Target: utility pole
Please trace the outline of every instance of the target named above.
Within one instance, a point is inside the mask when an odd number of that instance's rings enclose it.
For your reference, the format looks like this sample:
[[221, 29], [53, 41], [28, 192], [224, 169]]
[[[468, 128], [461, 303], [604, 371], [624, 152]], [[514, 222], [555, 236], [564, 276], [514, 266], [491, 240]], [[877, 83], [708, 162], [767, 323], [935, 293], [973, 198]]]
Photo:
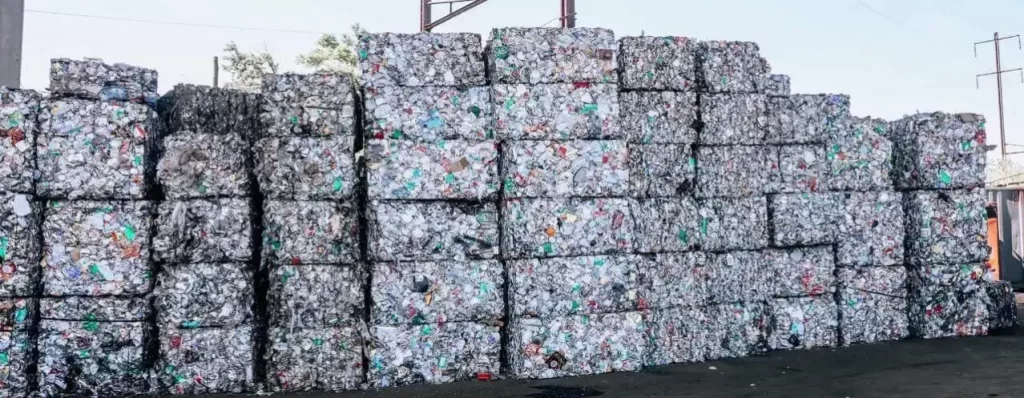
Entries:
[[571, 28], [575, 27], [576, 19], [575, 0], [561, 0], [561, 28]]
[[24, 0], [0, 0], [0, 86], [6, 86], [20, 89], [20, 83], [24, 13]]
[[219, 60], [218, 56], [214, 56], [213, 59], [213, 87], [217, 89], [219, 82]]
[[998, 32], [995, 32], [992, 40], [978, 42], [974, 44], [975, 57], [977, 57], [977, 46], [980, 44], [985, 44], [990, 42], [994, 44], [996, 70], [993, 72], [976, 75], [976, 86], [980, 89], [980, 77], [995, 75], [997, 82], [997, 88], [1000, 131], [1000, 143], [1001, 153], [1004, 158], [1008, 154], [1005, 133], [1003, 95], [1002, 74], [1016, 71], [1021, 73], [1021, 79], [1024, 84], [1024, 72], [1021, 68], [1017, 68], [1006, 70], [1002, 70], [1001, 64], [1000, 45], [1000, 41], [1014, 38], [1018, 38], [1018, 46], [1021, 50], [1021, 39], [1020, 35], [1009, 36], [1001, 38]]

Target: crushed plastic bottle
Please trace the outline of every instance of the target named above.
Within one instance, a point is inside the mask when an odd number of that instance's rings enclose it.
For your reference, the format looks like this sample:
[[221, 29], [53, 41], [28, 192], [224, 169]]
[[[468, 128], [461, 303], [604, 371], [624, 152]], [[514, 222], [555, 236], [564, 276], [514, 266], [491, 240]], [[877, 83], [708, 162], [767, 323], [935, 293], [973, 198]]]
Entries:
[[496, 84], [533, 84], [586, 82], [595, 83], [616, 83], [618, 79], [618, 63], [616, 59], [619, 48], [612, 30], [600, 28], [531, 28], [509, 27], [493, 29], [485, 49], [489, 79]]
[[619, 93], [619, 99], [621, 114], [621, 127], [630, 143], [649, 144], [695, 144], [698, 139], [698, 117], [697, 94], [689, 92], [667, 92], [625, 91]]
[[510, 141], [503, 145], [504, 190], [506, 198], [535, 197], [610, 197], [627, 195], [630, 185], [630, 152], [625, 141]]
[[35, 150], [33, 146], [37, 139], [39, 132], [38, 116], [41, 111], [40, 104], [42, 97], [39, 93], [31, 90], [19, 90], [0, 86], [0, 190], [8, 192], [33, 193], [33, 177], [36, 172]]
[[505, 282], [502, 264], [495, 260], [478, 261], [451, 261], [402, 263], [392, 262], [382, 262], [373, 264], [373, 277], [371, 292], [374, 305], [370, 312], [376, 325], [413, 324], [494, 320], [504, 318], [504, 292]]
[[692, 38], [675, 36], [656, 37], [652, 36], [627, 36], [619, 39], [619, 60], [620, 84], [623, 89], [692, 91], [697, 89], [697, 77], [700, 46], [698, 41]]
[[358, 63], [363, 84], [367, 87], [406, 86], [412, 87], [431, 86], [480, 86], [486, 84], [484, 60], [482, 53], [481, 35], [469, 33], [417, 33], [413, 34], [393, 33], [373, 33], [360, 37], [358, 47]]
[[496, 141], [475, 142], [466, 140], [440, 141], [429, 143], [387, 139], [382, 140], [374, 139], [367, 143], [366, 178], [369, 199], [469, 199], [484, 200], [496, 198], [499, 187], [498, 172], [498, 145]]
[[620, 125], [620, 113], [618, 87], [613, 84], [568, 83], [539, 85], [511, 84], [498, 84], [491, 86], [491, 99], [494, 111], [494, 130], [498, 138], [508, 140], [562, 140], [585, 139], [623, 139], [625, 135]]

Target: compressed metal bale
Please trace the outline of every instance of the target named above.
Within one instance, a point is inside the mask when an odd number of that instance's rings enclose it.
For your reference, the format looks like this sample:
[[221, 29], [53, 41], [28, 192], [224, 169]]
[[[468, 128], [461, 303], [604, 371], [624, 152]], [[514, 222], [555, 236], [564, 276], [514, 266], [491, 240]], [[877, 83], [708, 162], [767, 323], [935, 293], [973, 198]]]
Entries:
[[630, 144], [628, 148], [629, 155], [630, 187], [630, 195], [634, 197], [676, 197], [692, 193], [695, 189], [697, 163], [690, 145], [661, 144], [649, 145], [640, 145]]
[[327, 391], [338, 391], [360, 389], [363, 379], [363, 340], [357, 329], [352, 327], [321, 328], [315, 329], [292, 329], [284, 327], [271, 327], [269, 331], [266, 357], [267, 369], [267, 388], [273, 392], [292, 392], [312, 390]]
[[499, 255], [498, 215], [495, 203], [421, 202], [402, 202], [370, 201], [368, 208], [368, 256], [375, 261], [455, 260], [460, 261], [471, 259], [489, 259]]
[[826, 155], [829, 165], [828, 189], [835, 191], [869, 191], [892, 190], [892, 145], [888, 122], [879, 119], [863, 118], [852, 118], [845, 122], [840, 121], [837, 127], [831, 128]]
[[250, 392], [253, 388], [254, 367], [253, 354], [253, 330], [249, 325], [232, 328], [162, 329], [160, 333], [159, 356], [154, 367], [154, 381], [160, 391], [171, 394], [206, 394]]
[[196, 264], [180, 264], [164, 267], [158, 278], [154, 303], [158, 324], [167, 327], [175, 327], [190, 328], [215, 326], [220, 327], [231, 327], [251, 322], [254, 293], [253, 273], [248, 263], [198, 263]]
[[181, 263], [218, 262], [230, 261], [245, 262], [251, 258], [252, 213], [248, 199], [199, 199], [197, 200], [174, 200], [161, 202], [157, 206], [158, 215], [155, 223], [153, 243], [153, 258], [158, 261], [165, 261]]
[[705, 305], [708, 297], [709, 281], [709, 268], [714, 256], [703, 252], [694, 252], [675, 254], [662, 254], [642, 257], [637, 263], [640, 285], [638, 304], [639, 309], [695, 308]]
[[989, 316], [988, 321], [989, 329], [993, 331], [998, 330], [1006, 330], [1014, 328], [1018, 326], [1017, 309], [1014, 292], [1012, 285], [1009, 281], [988, 281], [985, 285], [986, 293], [988, 297], [988, 312]]
[[36, 364], [33, 353], [36, 347], [35, 341], [29, 331], [0, 331], [0, 356], [5, 359], [0, 362], [0, 395], [11, 397], [25, 397], [30, 396], [35, 387], [35, 383], [30, 383], [29, 367]]
[[618, 78], [616, 55], [619, 49], [612, 30], [600, 28], [539, 28], [507, 27], [493, 29], [485, 49], [489, 79], [494, 83], [533, 84], [587, 82], [616, 83]]
[[991, 249], [987, 245], [987, 221], [986, 200], [982, 189], [941, 191], [921, 191], [907, 192], [903, 194], [903, 202], [906, 237], [906, 258], [908, 263], [914, 265], [973, 262], [988, 260]]
[[634, 225], [634, 249], [639, 253], [661, 253], [700, 250], [705, 241], [707, 228], [707, 220], [711, 218], [713, 210], [688, 196], [676, 198], [642, 198], [629, 200], [630, 212], [635, 220]]
[[637, 264], [645, 260], [641, 256], [623, 255], [619, 256], [595, 256], [516, 260], [508, 262], [510, 282], [508, 299], [511, 316], [549, 318], [570, 315], [621, 312], [639, 309], [641, 288]]
[[494, 109], [494, 130], [498, 138], [508, 140], [562, 140], [585, 139], [622, 139], [626, 136], [620, 126], [620, 112], [618, 88], [613, 84], [592, 84], [588, 83], [568, 84], [554, 84], [532, 85], [519, 84], [515, 85], [497, 84], [491, 86], [491, 99]]
[[894, 183], [897, 189], [952, 189], [982, 187], [985, 185], [986, 172], [986, 133], [984, 116], [970, 113], [950, 114], [937, 112], [928, 114], [920, 113], [907, 117], [894, 123], [892, 138], [894, 145]]
[[262, 238], [263, 242], [263, 259], [265, 263], [322, 264], [352, 263], [359, 260], [359, 215], [354, 205], [350, 203], [331, 201], [283, 201], [269, 200], [264, 203], [263, 226]]
[[332, 136], [328, 137], [279, 137], [260, 139], [253, 145], [253, 154], [255, 165], [255, 172], [261, 192], [271, 199], [314, 200], [329, 199], [347, 199], [353, 197], [358, 180], [355, 160], [353, 136]]
[[644, 366], [654, 366], [678, 363], [700, 362], [705, 360], [709, 349], [717, 343], [712, 334], [712, 314], [707, 311], [708, 307], [696, 306], [684, 306], [644, 312], [646, 342], [644, 358]]
[[769, 339], [771, 331], [771, 317], [769, 305], [762, 302], [749, 302], [718, 305], [708, 307], [708, 322], [710, 338], [702, 342], [708, 345], [700, 349], [705, 352], [708, 360], [743, 357], [761, 354], [768, 350]]
[[40, 300], [40, 318], [47, 320], [114, 322], [132, 322], [143, 321], [149, 318], [151, 312], [149, 299], [142, 297], [99, 297], [69, 296], [56, 298], [45, 297]]
[[826, 347], [834, 347], [838, 345], [839, 334], [838, 307], [832, 294], [823, 296], [795, 298], [783, 298], [775, 299], [770, 302], [772, 318], [771, 322], [772, 328], [769, 334], [769, 344], [771, 349], [776, 350], [807, 349]]
[[250, 195], [249, 167], [248, 158], [249, 144], [236, 134], [196, 134], [184, 131], [180, 131], [175, 134], [163, 138], [162, 145], [163, 152], [156, 166], [156, 176], [165, 196], [171, 199], [232, 196], [237, 197]]
[[699, 44], [701, 61], [698, 70], [698, 78], [703, 82], [705, 89], [712, 93], [761, 93], [765, 91], [769, 74], [771, 70], [769, 63], [759, 55], [759, 46], [752, 42], [730, 41], [704, 41]]
[[51, 60], [50, 70], [49, 91], [58, 96], [71, 96], [97, 100], [128, 100], [155, 103], [157, 96], [158, 74], [156, 70], [120, 63], [106, 64], [101, 60], [87, 58], [81, 61], [62, 58]]
[[840, 212], [845, 199], [842, 194], [830, 193], [802, 193], [771, 195], [769, 203], [771, 216], [770, 218], [773, 244], [778, 247], [803, 246], [835, 243], [837, 239], [837, 227], [843, 216]]
[[700, 117], [703, 123], [703, 129], [699, 135], [699, 143], [707, 145], [756, 145], [764, 143], [768, 127], [768, 101], [766, 96], [762, 94], [703, 94], [700, 99]]
[[43, 214], [42, 204], [29, 195], [0, 192], [0, 296], [30, 296], [36, 294], [41, 272], [40, 259], [39, 224]]
[[769, 261], [773, 284], [772, 295], [779, 298], [788, 298], [806, 296], [818, 296], [827, 295], [831, 300], [832, 294], [836, 291], [837, 281], [835, 275], [835, 264], [831, 246], [818, 246], [802, 248], [771, 250], [766, 253]]
[[563, 197], [578, 196], [593, 197], [622, 196], [628, 193], [630, 182], [630, 152], [625, 141], [510, 141], [503, 145], [503, 177], [506, 198], [531, 197]]
[[771, 258], [764, 252], [756, 251], [735, 251], [711, 256], [706, 269], [708, 302], [714, 304], [726, 304], [730, 303], [762, 301], [771, 297], [776, 287]]
[[769, 97], [767, 101], [768, 107], [768, 117], [766, 142], [770, 144], [810, 144], [824, 143], [829, 140], [830, 132], [842, 128], [846, 128], [846, 123], [850, 118], [850, 98], [846, 95], [824, 94], [801, 94], [787, 95], [777, 97]]
[[823, 189], [827, 186], [828, 174], [828, 165], [824, 145], [785, 145], [771, 148], [770, 160], [776, 160], [774, 169], [769, 172], [770, 186], [767, 190], [773, 193], [787, 193], [816, 192]]
[[370, 362], [367, 377], [369, 384], [375, 388], [424, 383], [431, 384], [445, 383], [474, 378], [479, 372], [497, 374], [500, 368], [499, 359], [501, 348], [499, 327], [470, 322], [450, 322], [444, 323], [417, 325], [378, 326], [372, 328], [373, 338], [368, 357]]
[[843, 201], [842, 214], [837, 227], [836, 261], [838, 266], [877, 266], [902, 264], [904, 260], [904, 239], [905, 235], [904, 222], [903, 194], [895, 192], [871, 192], [869, 193], [847, 193]]
[[469, 33], [437, 33], [423, 32], [414, 34], [392, 33], [375, 33], [363, 35], [359, 38], [358, 51], [359, 58], [358, 65], [361, 72], [361, 81], [365, 87], [412, 86], [477, 86], [486, 84], [481, 35]]
[[627, 36], [619, 39], [619, 64], [620, 84], [623, 89], [664, 90], [696, 90], [698, 63], [699, 43], [692, 38], [675, 36], [656, 37], [652, 36]]
[[878, 267], [839, 268], [836, 273], [839, 282], [838, 299], [840, 327], [844, 345], [900, 340], [909, 336], [908, 302], [907, 295], [907, 272], [904, 266], [882, 266]]
[[39, 132], [38, 115], [43, 111], [40, 106], [42, 96], [37, 92], [30, 90], [19, 90], [0, 86], [0, 190], [10, 192], [34, 193], [33, 182], [33, 176], [37, 169], [33, 145]]
[[512, 318], [509, 333], [509, 371], [513, 377], [524, 379], [540, 379], [639, 370], [643, 365], [647, 339], [645, 335], [646, 328], [641, 311], [590, 315], [575, 315], [547, 318]]
[[237, 135], [245, 139], [252, 139], [254, 132], [251, 120], [258, 118], [258, 107], [248, 101], [249, 94], [240, 91], [206, 86], [186, 84], [178, 84], [170, 91], [161, 96], [158, 102], [157, 110], [165, 121], [167, 130], [172, 132], [183, 131], [191, 131], [198, 134], [225, 135]]
[[769, 242], [769, 230], [768, 203], [766, 197], [753, 197], [749, 198], [727, 198], [711, 199], [704, 202], [701, 212], [699, 231], [702, 236], [702, 249], [710, 251], [747, 250], [755, 250], [767, 247]]
[[770, 174], [773, 162], [770, 155], [770, 148], [762, 146], [702, 146], [697, 148], [697, 195], [702, 198], [721, 197], [735, 197], [756, 196], [769, 191]]
[[4, 298], [0, 299], [0, 331], [10, 332], [11, 331], [21, 331], [30, 329], [33, 325], [39, 310], [39, 299], [28, 297], [20, 297], [16, 298]]
[[499, 188], [498, 165], [498, 146], [496, 141], [479, 142], [458, 140], [428, 143], [387, 139], [368, 140], [366, 154], [368, 197], [375, 199], [472, 199], [480, 200], [496, 198]]
[[658, 92], [640, 91], [624, 91], [619, 93], [621, 128], [630, 143], [651, 144], [695, 144], [698, 139], [698, 94], [691, 92], [678, 92], [662, 91]]
[[769, 75], [765, 89], [765, 94], [777, 97], [783, 97], [791, 95], [791, 81], [790, 76], [781, 74], [772, 74]]
[[373, 322], [378, 325], [399, 324], [414, 324], [492, 320], [504, 318], [504, 292], [505, 282], [503, 265], [496, 260], [477, 261], [447, 261], [401, 263], [393, 262], [373, 264], [371, 293], [373, 304], [371, 311]]
[[365, 274], [361, 267], [353, 266], [319, 265], [276, 265], [271, 268], [269, 275], [268, 306], [267, 310], [270, 324], [276, 327], [295, 329], [314, 329], [328, 327], [350, 326], [361, 322], [365, 306], [364, 301], [364, 288], [367, 282]]
[[93, 320], [65, 321], [65, 320], [44, 320], [39, 324], [38, 347], [38, 373], [39, 393], [43, 396], [73, 395], [82, 396], [89, 395], [96, 396], [127, 395], [144, 391], [147, 382], [145, 359], [147, 324], [143, 322], [101, 322]]
[[502, 205], [502, 254], [506, 259], [518, 258], [610, 254], [631, 252], [633, 245], [634, 219], [627, 199], [594, 199], [572, 198], [568, 199], [514, 199], [504, 201]]
[[378, 87], [366, 87], [364, 97], [364, 130], [368, 137], [380, 138], [406, 139], [430, 142], [447, 139], [488, 140], [495, 138], [491, 123], [493, 118], [493, 107], [490, 98], [490, 88], [485, 86], [461, 87], [420, 87], [380, 86]]
[[326, 74], [320, 73], [307, 75], [287, 73], [274, 75], [268, 74], [263, 77], [260, 101], [260, 120], [262, 124], [261, 137], [307, 136], [350, 136], [355, 134], [355, 88], [350, 76], [343, 74]]
[[147, 180], [146, 173], [155, 163], [154, 141], [162, 134], [162, 125], [156, 112], [144, 105], [121, 102], [101, 102], [78, 99], [50, 99], [42, 102], [43, 111], [39, 113], [40, 129], [35, 145], [39, 174], [36, 189], [39, 196], [78, 199], [143, 199], [152, 182]]
[[989, 334], [989, 317], [988, 292], [985, 285], [992, 278], [986, 264], [976, 263], [967, 264], [942, 264], [917, 266], [908, 268], [910, 329], [912, 335], [926, 339], [959, 336], [976, 336]]
[[43, 294], [51, 296], [78, 295], [123, 295], [148, 293], [151, 287], [150, 236], [152, 219], [151, 202], [141, 201], [50, 201], [47, 206], [43, 228]]

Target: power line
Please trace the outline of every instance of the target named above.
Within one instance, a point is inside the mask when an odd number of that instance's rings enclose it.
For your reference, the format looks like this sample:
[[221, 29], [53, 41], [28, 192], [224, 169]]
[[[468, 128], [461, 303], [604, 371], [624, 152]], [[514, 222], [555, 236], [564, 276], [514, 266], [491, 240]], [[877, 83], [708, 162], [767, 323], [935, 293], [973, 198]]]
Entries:
[[154, 24], [180, 26], [196, 27], [239, 30], [276, 32], [285, 33], [318, 35], [331, 34], [333, 33], [312, 31], [270, 28], [207, 24], [185, 22], [169, 21], [139, 19], [83, 14], [69, 13], [40, 10], [26, 9], [25, 13], [31, 13], [95, 19]]

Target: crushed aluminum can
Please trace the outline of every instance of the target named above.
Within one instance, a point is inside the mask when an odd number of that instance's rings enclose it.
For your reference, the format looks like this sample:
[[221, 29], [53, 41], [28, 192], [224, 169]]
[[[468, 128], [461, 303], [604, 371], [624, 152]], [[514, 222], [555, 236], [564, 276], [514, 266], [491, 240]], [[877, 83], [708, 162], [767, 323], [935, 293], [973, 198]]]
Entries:
[[905, 192], [903, 196], [906, 238], [906, 261], [912, 265], [963, 263], [986, 261], [991, 250], [987, 243], [987, 214], [985, 209], [986, 201], [982, 189], [939, 191], [921, 191]]
[[830, 193], [802, 193], [800, 194], [783, 194], [770, 196], [769, 204], [771, 216], [770, 223], [773, 244], [778, 247], [808, 246], [834, 243], [837, 238], [836, 232], [838, 225], [842, 218], [841, 210], [843, 206], [844, 198], [842, 194]]
[[111, 65], [95, 59], [86, 59], [82, 61], [61, 58], [51, 60], [49, 90], [53, 95], [79, 97], [94, 100], [113, 100], [143, 102], [155, 104], [157, 96], [158, 74], [156, 70], [119, 63]]
[[355, 87], [350, 76], [342, 74], [314, 74], [306, 75], [289, 73], [276, 75], [270, 74], [263, 76], [260, 104], [261, 138], [294, 136], [331, 137], [351, 136], [355, 134], [356, 121], [355, 114]]
[[[269, 200], [264, 203], [264, 213], [262, 239], [263, 243], [263, 259], [266, 264], [336, 264], [343, 263], [350, 264], [359, 260], [358, 238], [359, 232], [358, 212], [352, 203], [332, 201], [283, 201]], [[395, 224], [394, 228], [407, 227]]]
[[762, 354], [768, 350], [768, 341], [771, 331], [771, 316], [769, 306], [762, 302], [751, 302], [747, 303], [736, 303], [717, 305], [708, 308], [709, 330], [710, 338], [704, 342], [709, 345], [703, 348], [708, 360], [743, 357]]
[[867, 118], [852, 118], [845, 122], [840, 121], [836, 127], [830, 129], [826, 155], [829, 165], [828, 189], [835, 191], [869, 191], [892, 190], [892, 148], [890, 124], [884, 120]]
[[791, 81], [790, 76], [782, 74], [771, 74], [768, 78], [766, 86], [764, 90], [767, 95], [775, 97], [783, 97], [791, 95]]
[[164, 267], [158, 278], [154, 303], [158, 324], [173, 328], [224, 327], [232, 327], [251, 322], [254, 296], [253, 272], [247, 263], [197, 263], [195, 264], [176, 264]]
[[411, 87], [434, 86], [480, 86], [486, 84], [482, 42], [481, 35], [469, 33], [433, 33], [426, 32], [413, 34], [393, 33], [376, 33], [364, 35], [359, 38], [358, 48], [359, 66], [364, 87], [406, 86]]
[[903, 199], [903, 194], [896, 192], [845, 193], [844, 204], [837, 228], [837, 244], [835, 250], [837, 266], [882, 266], [904, 264], [904, 239], [905, 233]]
[[273, 265], [269, 272], [270, 284], [268, 292], [268, 315], [270, 323], [273, 327], [292, 329], [315, 329], [329, 327], [351, 326], [359, 323], [363, 318], [364, 306], [364, 287], [367, 283], [365, 273], [360, 267], [354, 266], [324, 265]]
[[772, 274], [773, 296], [777, 298], [790, 298], [808, 296], [827, 296], [831, 300], [837, 285], [835, 274], [835, 265], [831, 246], [818, 246], [801, 248], [771, 250], [766, 253], [770, 263], [769, 270]]
[[0, 86], [0, 190], [9, 192], [34, 193], [33, 177], [37, 170], [34, 144], [39, 133], [38, 115], [44, 110], [40, 107], [42, 96], [37, 92], [30, 90], [19, 90]]
[[707, 310], [715, 307], [706, 307], [682, 306], [644, 312], [646, 342], [644, 358], [644, 366], [656, 366], [677, 363], [686, 363], [701, 362], [705, 360], [709, 350], [717, 343], [712, 335], [713, 325], [712, 314]]
[[185, 84], [179, 84], [159, 99], [157, 108], [166, 123], [167, 131], [172, 132], [189, 131], [201, 135], [236, 135], [245, 140], [253, 138], [255, 133], [252, 121], [258, 118], [258, 108], [249, 102], [249, 94], [240, 91], [213, 87]]
[[255, 172], [262, 193], [272, 199], [315, 200], [335, 200], [352, 198], [358, 183], [353, 136], [330, 136], [326, 137], [275, 137], [260, 139], [253, 146]]
[[236, 134], [196, 134], [184, 130], [163, 138], [162, 153], [156, 167], [157, 180], [167, 198], [176, 199], [211, 197], [237, 197], [250, 195], [248, 144], [242, 137]]
[[698, 227], [701, 238], [703, 250], [718, 252], [732, 250], [756, 250], [766, 248], [769, 242], [769, 230], [768, 203], [765, 197], [752, 197], [748, 198], [724, 198], [705, 200], [701, 208], [701, 216]]
[[770, 332], [769, 345], [772, 350], [811, 349], [825, 347], [836, 347], [838, 343], [839, 326], [837, 305], [835, 299], [830, 295], [814, 297], [788, 298], [774, 299], [770, 301], [773, 330]]
[[707, 145], [759, 145], [764, 143], [768, 128], [768, 104], [767, 97], [762, 94], [705, 94], [700, 97], [700, 116], [703, 123], [703, 129], [699, 135], [699, 143]]
[[861, 343], [874, 343], [888, 341], [901, 340], [909, 336], [908, 302], [907, 295], [907, 270], [902, 266], [883, 266], [879, 267], [838, 268], [837, 275], [839, 285], [838, 298], [840, 329], [844, 346]]
[[2, 298], [0, 301], [0, 331], [5, 332], [30, 330], [36, 318], [36, 314], [39, 310], [39, 299], [35, 298]]
[[824, 190], [827, 185], [828, 174], [828, 165], [824, 145], [784, 145], [771, 147], [770, 159], [775, 161], [773, 169], [769, 174], [770, 186], [768, 191], [772, 193], [790, 193], [813, 192]]
[[762, 301], [771, 297], [775, 288], [770, 256], [760, 251], [736, 251], [713, 255], [706, 269], [708, 280], [707, 284], [708, 302], [712, 304], [723, 304]]
[[988, 292], [985, 285], [991, 280], [991, 275], [984, 264], [976, 263], [952, 264], [922, 265], [908, 268], [909, 278], [909, 314], [911, 335], [927, 339], [961, 336], [976, 336], [987, 335], [989, 331], [989, 317]]
[[81, 295], [119, 295], [142, 294], [149, 292], [151, 288], [152, 271], [150, 260], [150, 235], [152, 219], [151, 202], [139, 201], [60, 201], [50, 200], [47, 206], [42, 232], [44, 248], [43, 269], [43, 294], [50, 296]]
[[698, 94], [689, 92], [658, 92], [633, 91], [619, 93], [621, 127], [630, 143], [645, 144], [693, 144], [698, 142]]
[[509, 262], [510, 289], [509, 305], [511, 316], [550, 318], [569, 315], [596, 314], [637, 310], [639, 305], [640, 281], [638, 277], [638, 265], [644, 258], [633, 255], [616, 256], [594, 256], [517, 260]]
[[842, 128], [846, 129], [846, 123], [850, 118], [850, 97], [845, 95], [823, 94], [798, 94], [778, 97], [768, 97], [768, 133], [766, 138], [767, 144], [817, 144], [827, 142], [830, 132]]
[[629, 154], [630, 188], [630, 195], [634, 197], [678, 197], [692, 194], [695, 189], [697, 163], [690, 145], [663, 144], [643, 145], [629, 144], [628, 150]]
[[390, 138], [429, 142], [458, 139], [471, 140], [490, 140], [495, 138], [491, 123], [493, 118], [493, 109], [490, 97], [490, 88], [485, 86], [465, 87], [415, 87], [382, 86], [365, 88], [364, 130], [367, 136], [377, 139]]
[[151, 311], [149, 299], [144, 297], [101, 297], [69, 296], [67, 297], [45, 297], [40, 300], [40, 313], [42, 319], [49, 320], [115, 322], [137, 322], [147, 320]]
[[374, 140], [367, 142], [367, 175], [368, 197], [372, 199], [428, 199], [432, 200], [447, 199], [470, 199], [481, 200], [496, 199], [499, 188], [498, 169], [498, 145], [496, 141], [479, 142], [459, 140], [446, 141], [442, 140], [430, 143], [398, 140]]
[[702, 41], [700, 45], [700, 59], [698, 73], [698, 78], [710, 93], [761, 93], [765, 91], [771, 69], [769, 63], [759, 55], [759, 46], [752, 42], [728, 41]]
[[774, 163], [771, 157], [769, 148], [762, 146], [699, 146], [697, 150], [697, 195], [702, 198], [725, 197], [740, 197], [760, 195], [770, 190], [770, 174]]
[[896, 188], [901, 190], [918, 189], [956, 189], [984, 187], [986, 177], [986, 133], [984, 116], [976, 114], [948, 114], [937, 112], [928, 114], [917, 114], [893, 123], [894, 129], [892, 136], [894, 143], [894, 176]]
[[450, 260], [461, 261], [471, 259], [491, 259], [499, 254], [498, 214], [495, 203], [430, 202], [401, 202], [371, 201], [368, 206], [368, 220], [369, 257], [374, 261]]
[[40, 244], [38, 236], [43, 213], [42, 204], [29, 195], [0, 192], [0, 296], [36, 296], [41, 272], [40, 261]]
[[646, 344], [645, 326], [641, 312], [626, 312], [589, 315], [572, 315], [548, 318], [512, 318], [509, 333], [510, 372], [514, 377], [526, 379], [539, 379], [641, 370]]
[[638, 309], [694, 308], [703, 306], [707, 303], [709, 278], [708, 271], [710, 265], [715, 256], [704, 252], [692, 252], [675, 254], [660, 254], [642, 257], [637, 263], [640, 282], [640, 297], [638, 301]]
[[622, 196], [628, 193], [630, 178], [630, 153], [625, 141], [511, 141], [503, 144], [503, 162], [505, 198], [536, 197], [599, 197]]
[[251, 392], [254, 388], [253, 331], [251, 326], [241, 326], [234, 328], [160, 329], [159, 356], [153, 369], [153, 378], [158, 391], [170, 394], [207, 394]]
[[293, 392], [314, 390], [334, 392], [359, 389], [363, 381], [363, 354], [364, 346], [362, 337], [355, 327], [341, 327], [306, 329], [293, 329], [285, 327], [271, 327], [268, 332], [269, 341], [266, 354], [267, 372], [267, 388], [273, 392]]
[[414, 384], [434, 384], [473, 379], [478, 372], [498, 373], [501, 341], [499, 327], [470, 322], [449, 322], [418, 325], [372, 326], [373, 342], [368, 354], [369, 368], [367, 376], [370, 386], [378, 388]]
[[627, 199], [615, 198], [591, 199], [571, 198], [567, 199], [513, 199], [504, 201], [502, 205], [502, 255], [507, 259], [539, 257], [593, 255], [625, 253], [633, 250], [634, 219]]
[[531, 84], [586, 82], [597, 83], [616, 83], [618, 78], [617, 61], [618, 46], [613, 30], [598, 28], [538, 28], [509, 27], [493, 29], [485, 49], [489, 77], [494, 83]]
[[1017, 307], [1015, 299], [1015, 295], [1012, 285], [1009, 281], [988, 281], [985, 286], [988, 297], [988, 310], [989, 316], [988, 323], [990, 331], [1009, 330], [1018, 327]]
[[36, 342], [29, 330], [16, 330], [14, 331], [0, 331], [0, 354], [5, 360], [0, 363], [0, 394], [12, 397], [29, 397], [35, 389], [34, 383], [30, 383], [31, 376], [29, 370], [30, 366], [36, 365], [36, 361], [33, 357], [33, 352], [36, 348]]
[[373, 322], [378, 325], [439, 323], [450, 322], [483, 321], [504, 318], [504, 294], [505, 280], [501, 263], [496, 260], [477, 261], [449, 261], [404, 263], [390, 262], [373, 264], [371, 293], [373, 304], [371, 311]]
[[708, 225], [713, 213], [713, 209], [688, 196], [675, 198], [642, 198], [630, 200], [630, 212], [636, 220], [644, 220], [634, 223], [634, 250], [639, 253], [663, 253], [700, 250], [705, 241]]
[[170, 200], [159, 203], [157, 207], [158, 215], [154, 226], [153, 251], [153, 260], [179, 263], [244, 262], [251, 258], [252, 215], [248, 199], [198, 199], [196, 200]]
[[699, 42], [692, 38], [675, 36], [656, 37], [652, 36], [627, 36], [619, 39], [619, 62], [620, 84], [622, 89], [696, 91], [699, 52]]
[[561, 83], [529, 86], [521, 83], [516, 85], [498, 84], [491, 86], [491, 99], [494, 111], [494, 128], [497, 138], [508, 140], [562, 140], [585, 139], [624, 139], [625, 135], [620, 125], [620, 110], [618, 89], [615, 84]]
[[40, 396], [113, 396], [128, 395], [145, 391], [147, 380], [145, 359], [146, 343], [148, 337], [148, 325], [144, 322], [106, 322], [89, 319], [71, 320], [51, 320], [43, 319], [39, 325], [37, 377]]

